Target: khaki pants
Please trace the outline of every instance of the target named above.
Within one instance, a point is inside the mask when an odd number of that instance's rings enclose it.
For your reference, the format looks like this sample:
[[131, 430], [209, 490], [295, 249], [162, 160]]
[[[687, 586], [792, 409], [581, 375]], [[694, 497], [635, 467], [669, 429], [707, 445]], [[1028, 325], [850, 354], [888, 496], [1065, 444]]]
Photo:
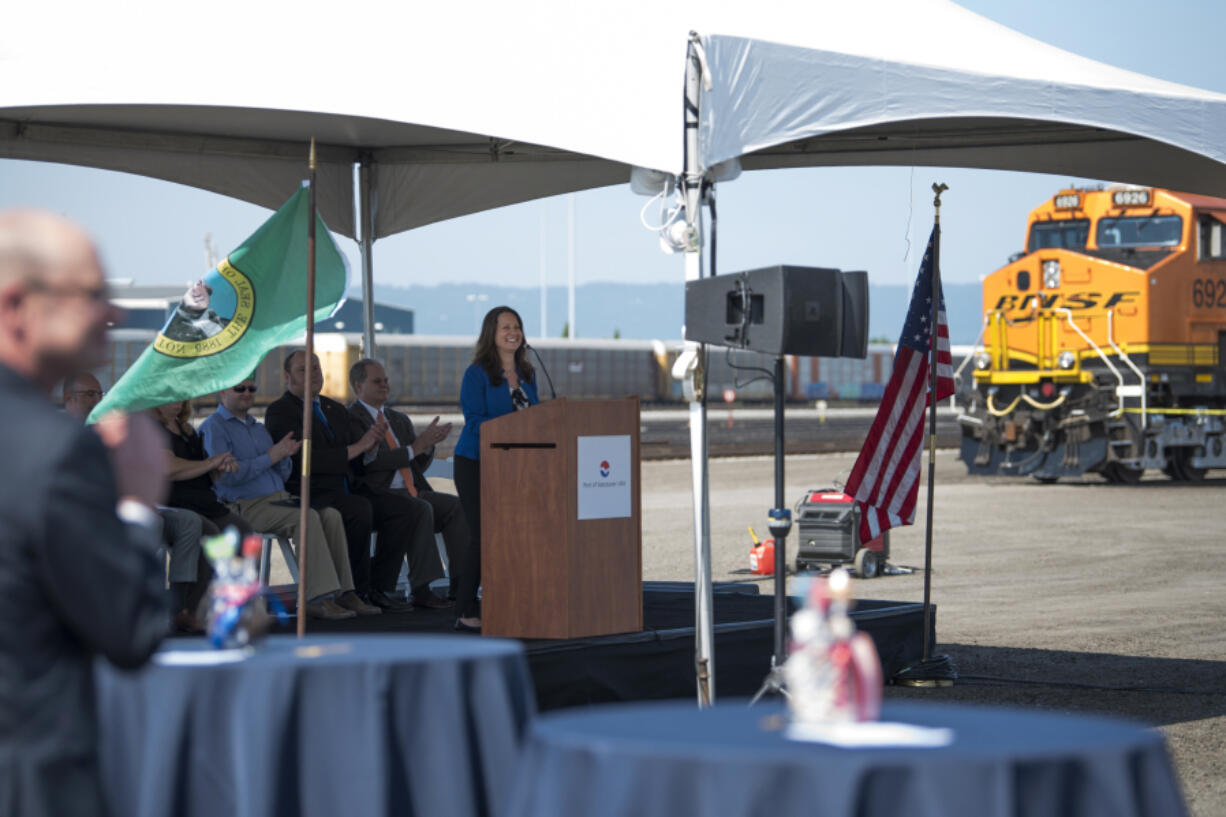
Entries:
[[[344, 528], [340, 514], [334, 508], [326, 508], [318, 512], [314, 508], [308, 511], [307, 549], [305, 569], [306, 575], [299, 580], [305, 582], [304, 595], [309, 601], [336, 591], [348, 591], [354, 588]], [[301, 545], [298, 533], [300, 510], [295, 506], [271, 504], [272, 502], [292, 499], [287, 492], [282, 491], [259, 498], [239, 500], [229, 506], [257, 530], [293, 538], [295, 546]]]

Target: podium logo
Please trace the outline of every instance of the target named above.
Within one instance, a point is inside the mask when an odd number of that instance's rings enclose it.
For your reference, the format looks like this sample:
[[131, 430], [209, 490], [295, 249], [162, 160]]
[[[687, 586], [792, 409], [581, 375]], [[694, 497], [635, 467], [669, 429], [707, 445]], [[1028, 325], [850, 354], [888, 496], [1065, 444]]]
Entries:
[[607, 478], [610, 474], [610, 470], [611, 470], [609, 462], [606, 460], [602, 460], [599, 468], [601, 477]]

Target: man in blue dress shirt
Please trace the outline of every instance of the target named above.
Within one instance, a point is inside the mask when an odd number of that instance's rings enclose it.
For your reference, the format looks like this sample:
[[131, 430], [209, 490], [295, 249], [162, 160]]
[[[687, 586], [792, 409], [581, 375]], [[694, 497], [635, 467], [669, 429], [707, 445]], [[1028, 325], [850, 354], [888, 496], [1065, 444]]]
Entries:
[[[225, 452], [232, 453], [239, 465], [237, 472], [222, 475], [214, 485], [218, 497], [258, 529], [297, 539], [300, 516], [298, 505], [284, 488], [291, 466], [291, 457], [302, 444], [288, 433], [276, 444], [265, 427], [249, 415], [256, 389], [254, 380], [249, 378], [219, 393], [220, 407], [200, 425], [206, 451], [211, 456]], [[330, 508], [308, 510], [305, 590], [307, 615], [314, 618], [337, 619], [380, 613], [379, 609], [365, 603], [355, 594], [344, 527], [339, 513]]]

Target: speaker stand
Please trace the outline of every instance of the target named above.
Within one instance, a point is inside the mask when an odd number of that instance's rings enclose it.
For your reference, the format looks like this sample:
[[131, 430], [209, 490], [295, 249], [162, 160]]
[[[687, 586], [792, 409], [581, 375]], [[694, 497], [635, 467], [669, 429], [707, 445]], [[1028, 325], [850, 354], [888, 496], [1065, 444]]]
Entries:
[[787, 598], [786, 588], [787, 558], [786, 540], [792, 524], [791, 513], [785, 502], [785, 458], [784, 448], [785, 426], [784, 406], [785, 372], [784, 357], [776, 356], [774, 372], [774, 472], [775, 504], [768, 514], [769, 526], [774, 542], [774, 651], [771, 661], [771, 668], [762, 685], [751, 701], [751, 705], [767, 693], [779, 693], [786, 697], [787, 693], [782, 674], [782, 665], [786, 658]]

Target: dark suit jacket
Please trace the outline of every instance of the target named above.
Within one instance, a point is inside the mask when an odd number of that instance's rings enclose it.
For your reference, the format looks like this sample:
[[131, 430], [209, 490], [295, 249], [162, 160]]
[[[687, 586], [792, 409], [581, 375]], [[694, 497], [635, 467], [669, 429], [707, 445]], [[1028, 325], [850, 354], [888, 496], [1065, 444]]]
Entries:
[[[360, 438], [362, 432], [357, 432], [349, 413], [342, 404], [321, 395], [319, 399], [323, 413], [328, 422], [327, 429], [315, 415], [312, 422], [311, 469], [311, 492], [319, 498], [345, 492], [345, 481], [355, 479], [360, 472], [361, 456], [349, 461], [346, 448]], [[287, 391], [267, 408], [265, 424], [274, 441], [280, 441], [287, 432], [293, 432], [296, 439], [302, 439], [303, 426], [302, 421], [303, 401]], [[293, 494], [299, 494], [301, 489], [302, 453], [301, 449], [293, 455], [291, 472], [286, 482], [286, 490]]]
[[[385, 440], [381, 440], [373, 460], [364, 461], [362, 478], [367, 484], [380, 488], [389, 488], [399, 468], [409, 467], [412, 472], [414, 486], [419, 493], [433, 490], [423, 475], [433, 459], [433, 448], [410, 460], [410, 445], [417, 437], [411, 420], [407, 415], [385, 406], [384, 413], [390, 428], [401, 447], [393, 450]], [[360, 402], [355, 401], [349, 405], [349, 411], [359, 435], [364, 433], [372, 426], [374, 421], [369, 412]]]
[[97, 776], [96, 733], [92, 664], [96, 653], [127, 669], [144, 663], [167, 632], [169, 620], [163, 573], [156, 558], [157, 532], [123, 524], [116, 516], [116, 486], [105, 446], [94, 432], [55, 408], [31, 383], [0, 364], [0, 444], [6, 472], [0, 492], [0, 813], [19, 815], [91, 815], [104, 810]]

